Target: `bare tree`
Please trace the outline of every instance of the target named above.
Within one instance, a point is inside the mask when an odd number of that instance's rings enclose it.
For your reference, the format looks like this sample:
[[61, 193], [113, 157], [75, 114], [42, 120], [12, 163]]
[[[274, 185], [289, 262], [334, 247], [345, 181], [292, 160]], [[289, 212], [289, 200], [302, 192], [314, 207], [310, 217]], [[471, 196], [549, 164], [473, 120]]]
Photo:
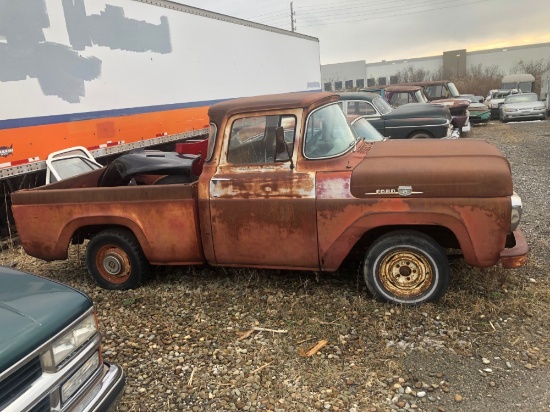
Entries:
[[416, 68], [411, 65], [407, 65], [406, 67], [400, 70], [396, 74], [398, 83], [419, 82], [427, 80], [430, 76], [430, 72], [422, 68]]
[[458, 90], [462, 93], [469, 93], [477, 95], [485, 96], [489, 90], [499, 88], [500, 86], [503, 75], [498, 66], [494, 65], [485, 67], [481, 64], [476, 65], [471, 65], [469, 69], [466, 71], [466, 75], [459, 79], [455, 79], [454, 82]]

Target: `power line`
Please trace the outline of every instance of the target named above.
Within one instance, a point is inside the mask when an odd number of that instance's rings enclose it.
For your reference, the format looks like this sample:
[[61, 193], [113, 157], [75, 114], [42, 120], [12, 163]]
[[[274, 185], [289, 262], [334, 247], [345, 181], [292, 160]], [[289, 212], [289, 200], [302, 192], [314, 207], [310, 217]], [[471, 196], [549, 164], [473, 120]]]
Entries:
[[[408, 15], [423, 13], [432, 11], [457, 7], [461, 7], [469, 5], [489, 1], [487, 0], [479, 0], [466, 3], [455, 4], [451, 5], [442, 7], [435, 7], [428, 9], [415, 11], [407, 13], [395, 13], [391, 15], [375, 17], [369, 17], [358, 19], [346, 20], [332, 21], [330, 20], [318, 23], [302, 24], [302, 27], [308, 27], [325, 25], [338, 24], [367, 21], [387, 18]], [[447, 1], [442, 1], [438, 2], [438, 4], [451, 2], [455, 2], [455, 0], [449, 0]], [[376, 14], [381, 14], [393, 11], [394, 9], [382, 12]], [[413, 8], [403, 8], [400, 10], [409, 10]], [[358, 14], [356, 13], [353, 15], [358, 16]]]

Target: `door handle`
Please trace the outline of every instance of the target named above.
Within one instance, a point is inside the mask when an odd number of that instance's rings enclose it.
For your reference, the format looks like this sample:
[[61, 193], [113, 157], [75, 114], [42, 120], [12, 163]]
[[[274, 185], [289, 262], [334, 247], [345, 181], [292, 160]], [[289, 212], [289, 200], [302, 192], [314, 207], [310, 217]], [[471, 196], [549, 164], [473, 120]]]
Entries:
[[212, 182], [223, 181], [231, 181], [231, 179], [229, 178], [215, 178], [215, 177], [211, 179]]

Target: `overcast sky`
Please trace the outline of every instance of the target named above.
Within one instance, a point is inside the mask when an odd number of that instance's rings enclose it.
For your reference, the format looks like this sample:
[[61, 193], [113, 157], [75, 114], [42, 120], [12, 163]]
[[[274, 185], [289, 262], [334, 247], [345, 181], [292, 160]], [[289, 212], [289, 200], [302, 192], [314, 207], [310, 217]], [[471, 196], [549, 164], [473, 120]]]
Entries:
[[[297, 32], [316, 37], [320, 40], [321, 63], [325, 64], [359, 60], [364, 60], [368, 63], [380, 61], [439, 55], [445, 50], [464, 49], [469, 51], [528, 44], [550, 42], [550, 0], [293, 0]], [[290, 0], [175, 0], [180, 3], [289, 30], [291, 29]]]

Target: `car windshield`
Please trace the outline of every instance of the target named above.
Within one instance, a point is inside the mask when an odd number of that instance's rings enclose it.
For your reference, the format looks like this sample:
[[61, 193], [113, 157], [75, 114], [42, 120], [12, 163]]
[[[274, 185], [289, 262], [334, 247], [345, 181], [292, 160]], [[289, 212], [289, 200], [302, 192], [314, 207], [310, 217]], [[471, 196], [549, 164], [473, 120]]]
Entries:
[[313, 112], [309, 117], [307, 122], [304, 146], [304, 154], [306, 158], [315, 159], [334, 157], [338, 156], [352, 149], [355, 145], [356, 139], [351, 129], [343, 112], [338, 104], [333, 104], [323, 107]]
[[372, 100], [372, 103], [381, 114], [385, 114], [389, 113], [393, 110], [391, 106], [384, 99], [380, 97], [381, 98], [376, 98]]
[[537, 101], [538, 99], [536, 94], [532, 94], [528, 93], [530, 94], [519, 94], [506, 97], [505, 102], [506, 103], [511, 103], [530, 102]]
[[368, 122], [368, 120], [363, 117], [360, 117], [351, 123], [353, 129], [357, 136], [367, 142], [383, 141], [384, 137]]
[[455, 83], [449, 82], [447, 85], [448, 88], [450, 92], [452, 97], [456, 97], [459, 96], [460, 92], [459, 94], [458, 90], [454, 84]]
[[427, 103], [429, 102], [424, 93], [420, 90], [419, 90], [415, 92], [415, 95], [418, 103]]

